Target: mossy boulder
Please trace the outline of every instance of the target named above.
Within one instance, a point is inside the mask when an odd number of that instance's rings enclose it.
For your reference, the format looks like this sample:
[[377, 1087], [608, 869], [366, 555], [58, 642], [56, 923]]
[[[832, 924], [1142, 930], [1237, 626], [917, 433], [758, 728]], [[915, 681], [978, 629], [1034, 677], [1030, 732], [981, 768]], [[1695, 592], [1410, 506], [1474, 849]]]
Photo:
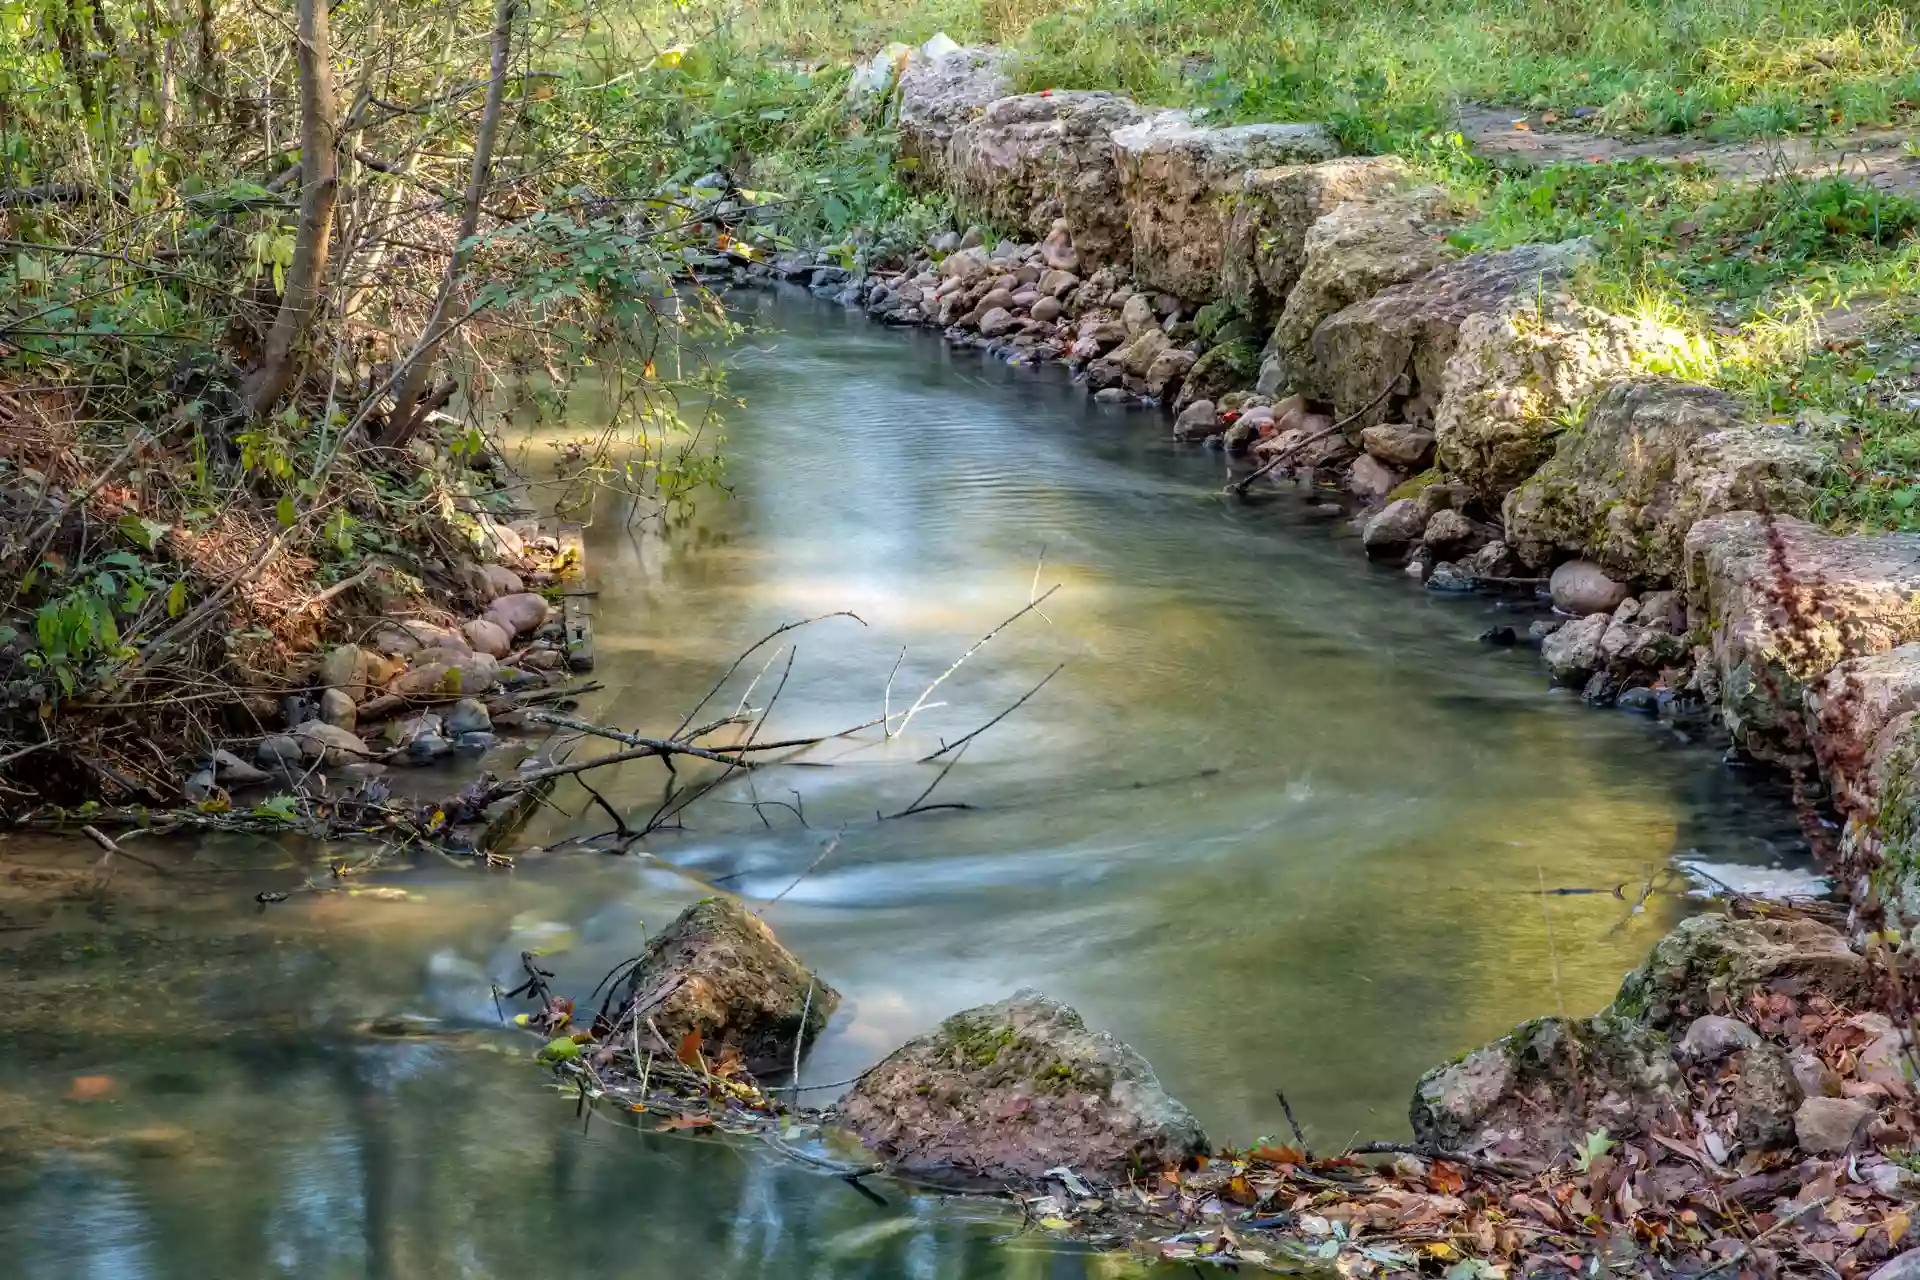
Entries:
[[1679, 1109], [1685, 1097], [1683, 1080], [1666, 1035], [1640, 1022], [1608, 1012], [1588, 1019], [1539, 1018], [1518, 1026], [1512, 1034], [1421, 1077], [1409, 1113], [1416, 1140], [1449, 1151], [1543, 1165], [1566, 1161], [1587, 1133], [1603, 1128], [1617, 1138], [1641, 1132]]
[[1338, 154], [1338, 145], [1329, 130], [1318, 124], [1262, 123], [1213, 127], [1197, 123], [1188, 112], [1159, 111], [1112, 133], [1112, 159], [1125, 207], [1119, 209], [1132, 233], [1135, 277], [1143, 286], [1192, 301], [1222, 296], [1222, 266], [1229, 238], [1229, 223], [1247, 171], [1331, 160]]
[[1241, 175], [1238, 189], [1230, 198], [1220, 273], [1221, 292], [1236, 308], [1271, 325], [1304, 269], [1306, 239], [1315, 222], [1345, 202], [1387, 198], [1405, 181], [1406, 165], [1395, 157], [1348, 157], [1318, 163], [1250, 169]]
[[629, 982], [637, 998], [645, 1000], [666, 989], [667, 993], [648, 1014], [670, 1048], [677, 1048], [689, 1034], [697, 1034], [705, 1060], [716, 1063], [729, 1047], [739, 1052], [748, 1070], [757, 1075], [791, 1068], [799, 1040], [815, 1038], [839, 1002], [839, 993], [811, 972], [779, 943], [766, 923], [732, 898], [714, 897], [691, 905], [648, 945]]
[[1846, 659], [1883, 653], [1920, 640], [1920, 534], [1839, 535], [1790, 516], [1737, 511], [1694, 522], [1685, 536], [1687, 611], [1704, 644], [1702, 677], [1740, 747], [1771, 760], [1798, 760], [1807, 755], [1805, 700], [1810, 686]]
[[1221, 330], [1241, 318], [1232, 303], [1223, 299], [1211, 302], [1199, 308], [1194, 315], [1195, 332], [1203, 346], [1214, 345]]
[[863, 1077], [840, 1105], [840, 1118], [860, 1140], [902, 1171], [997, 1182], [1036, 1177], [1063, 1164], [1090, 1181], [1118, 1184], [1132, 1176], [1178, 1165], [1209, 1150], [1207, 1138], [1191, 1112], [1167, 1094], [1143, 1057], [1105, 1032], [1090, 1029], [1076, 1011], [1035, 991], [1024, 990], [1003, 1001], [954, 1014], [933, 1031], [908, 1042]]
[[[1509, 540], [1528, 564], [1546, 564], [1559, 552], [1590, 558], [1619, 580], [1671, 582], [1682, 572], [1686, 531], [1698, 520], [1733, 509], [1761, 509], [1796, 515], [1807, 510], [1823, 463], [1818, 448], [1790, 425], [1745, 423], [1738, 402], [1720, 390], [1651, 376], [1613, 381], [1594, 398], [1576, 427], [1558, 434], [1550, 461], [1506, 497], [1502, 513]], [[1512, 469], [1525, 466], [1535, 449], [1516, 439], [1526, 456], [1515, 458]]]
[[1685, 920], [1657, 943], [1646, 962], [1626, 978], [1609, 1013], [1664, 1029], [1683, 1028], [1696, 1017], [1741, 1010], [1755, 990], [1778, 990], [1796, 994], [1820, 992], [1841, 1005], [1853, 1002], [1869, 992], [1870, 978], [1866, 962], [1837, 931], [1808, 918], [1736, 918], [1720, 915], [1700, 915]]
[[1217, 341], [1197, 359], [1187, 373], [1182, 389], [1180, 407], [1201, 400], [1219, 401], [1230, 391], [1251, 389], [1258, 377], [1260, 356], [1257, 338], [1249, 325], [1240, 320], [1232, 320], [1216, 330]]

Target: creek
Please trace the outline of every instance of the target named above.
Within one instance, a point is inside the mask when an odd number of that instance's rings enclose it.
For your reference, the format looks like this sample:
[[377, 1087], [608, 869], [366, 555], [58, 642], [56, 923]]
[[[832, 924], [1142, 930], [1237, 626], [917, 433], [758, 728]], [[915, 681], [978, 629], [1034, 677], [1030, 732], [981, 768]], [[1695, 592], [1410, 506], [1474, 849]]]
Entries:
[[[1304, 490], [1225, 500], [1220, 455], [1172, 443], [1160, 414], [1092, 404], [1059, 370], [1018, 370], [796, 295], [755, 292], [739, 303], [763, 329], [738, 350], [727, 444], [733, 490], [663, 534], [603, 512], [587, 535], [602, 691], [580, 713], [642, 733], [671, 730], [740, 649], [792, 618], [852, 610], [785, 636], [797, 649], [767, 729], [785, 738], [846, 727], [905, 705], [1040, 584], [1060, 591], [961, 665], [897, 739], [870, 730], [721, 788], [635, 858], [529, 852], [509, 874], [428, 861], [345, 892], [255, 904], [325, 864], [326, 852], [230, 838], [179, 848], [165, 880], [125, 876], [103, 893], [0, 896], [0, 1256], [22, 1277], [639, 1276], [1115, 1276], [1113, 1264], [1026, 1236], [997, 1210], [874, 1182], [886, 1205], [754, 1145], [655, 1133], [584, 1115], [529, 1062], [531, 1043], [499, 1027], [489, 982], [517, 983], [519, 953], [539, 949], [559, 988], [582, 993], [686, 904], [720, 887], [763, 902], [775, 931], [846, 997], [802, 1073], [806, 1084], [843, 1080], [951, 1012], [1036, 985], [1138, 1048], [1220, 1142], [1286, 1134], [1278, 1087], [1321, 1147], [1406, 1134], [1406, 1099], [1421, 1071], [1541, 1013], [1593, 1011], [1690, 903], [1674, 860], [1763, 868], [1801, 866], [1797, 827], [1772, 785], [1725, 765], [1700, 729], [1590, 708], [1548, 684], [1531, 650], [1476, 644], [1480, 631], [1537, 616], [1483, 597], [1442, 598], [1362, 560], [1351, 529]], [[930, 799], [969, 806], [897, 818], [941, 768], [918, 758], [996, 715], [1062, 663], [1053, 682], [970, 747]], [[663, 773], [646, 761], [595, 779], [613, 805], [644, 816], [660, 799]], [[565, 788], [525, 837], [539, 846], [609, 825]], [[95, 855], [18, 838], [0, 845], [7, 864], [58, 873]], [[529, 467], [548, 465], [565, 428], [520, 439]], [[763, 707], [781, 679], [782, 653], [751, 695]]]

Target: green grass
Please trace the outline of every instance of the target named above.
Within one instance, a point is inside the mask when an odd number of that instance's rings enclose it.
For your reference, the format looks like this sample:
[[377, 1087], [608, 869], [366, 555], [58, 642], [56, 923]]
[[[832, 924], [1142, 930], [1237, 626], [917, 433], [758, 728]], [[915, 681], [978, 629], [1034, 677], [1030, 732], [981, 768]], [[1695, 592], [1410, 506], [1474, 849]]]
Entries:
[[[1575, 293], [1603, 308], [1659, 320], [1689, 333], [1689, 347], [1658, 372], [1723, 386], [1744, 396], [1759, 415], [1802, 419], [1835, 444], [1834, 460], [1812, 514], [1838, 528], [1920, 530], [1920, 416], [1908, 403], [1920, 404], [1920, 316], [1902, 301], [1920, 285], [1920, 201], [1881, 193], [1841, 178], [1781, 179], [1761, 184], [1737, 183], [1698, 169], [1638, 162], [1611, 166], [1560, 166], [1529, 174], [1455, 177], [1456, 196], [1475, 207], [1473, 217], [1453, 238], [1466, 250], [1593, 236], [1597, 262], [1576, 281]], [[1877, 318], [1862, 327], [1850, 324], [1862, 310]], [[1863, 331], [1837, 340], [1831, 336], [1837, 326]]]
[[848, 57], [895, 39], [917, 41], [940, 29], [963, 41], [991, 41], [1019, 50], [1024, 88], [1115, 88], [1156, 103], [1207, 107], [1234, 119], [1322, 119], [1338, 126], [1348, 142], [1388, 148], [1444, 121], [1454, 100], [1471, 99], [1588, 116], [1599, 126], [1659, 133], [1699, 130], [1742, 138], [1900, 122], [1920, 99], [1914, 20], [1903, 7], [1864, 0], [1815, 5], [1790, 0], [1602, 0], [1580, 5], [1544, 5], [1514, 0], [975, 0], [762, 0], [744, 5], [728, 28], [799, 57]]

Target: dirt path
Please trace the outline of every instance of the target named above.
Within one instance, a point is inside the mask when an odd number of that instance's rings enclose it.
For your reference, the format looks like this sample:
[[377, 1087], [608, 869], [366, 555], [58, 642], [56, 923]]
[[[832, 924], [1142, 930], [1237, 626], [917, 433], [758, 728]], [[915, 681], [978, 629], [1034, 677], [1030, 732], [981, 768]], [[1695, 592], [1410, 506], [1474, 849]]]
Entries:
[[1808, 176], [1843, 174], [1886, 192], [1920, 196], [1920, 156], [1911, 151], [1917, 135], [1906, 129], [1867, 130], [1840, 136], [1794, 136], [1743, 143], [1716, 143], [1694, 135], [1659, 137], [1600, 134], [1568, 127], [1543, 115], [1472, 104], [1461, 109], [1458, 127], [1476, 153], [1494, 162], [1532, 167], [1561, 163], [1611, 163], [1639, 159], [1698, 163], [1734, 179], [1753, 181], [1789, 174]]

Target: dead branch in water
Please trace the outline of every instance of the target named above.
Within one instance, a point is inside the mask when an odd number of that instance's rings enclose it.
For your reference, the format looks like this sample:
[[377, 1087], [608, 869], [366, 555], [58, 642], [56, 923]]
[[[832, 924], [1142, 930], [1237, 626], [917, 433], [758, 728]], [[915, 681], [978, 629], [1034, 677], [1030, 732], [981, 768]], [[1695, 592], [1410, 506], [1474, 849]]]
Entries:
[[1248, 475], [1230, 484], [1226, 491], [1243, 497], [1255, 481], [1275, 470], [1300, 450], [1311, 444], [1340, 432], [1382, 403], [1412, 368], [1413, 359], [1410, 353], [1407, 361], [1366, 405], [1329, 426], [1288, 445], [1264, 465]]
[[888, 737], [903, 733], [915, 714], [924, 707], [926, 700], [938, 686], [951, 676], [975, 653], [1001, 632], [1030, 612], [1038, 611], [1039, 605], [1060, 589], [1061, 584], [1057, 583], [1038, 596], [1030, 598], [1028, 603], [979, 639], [944, 671], [931, 682], [903, 717], [897, 731], [889, 726]]

